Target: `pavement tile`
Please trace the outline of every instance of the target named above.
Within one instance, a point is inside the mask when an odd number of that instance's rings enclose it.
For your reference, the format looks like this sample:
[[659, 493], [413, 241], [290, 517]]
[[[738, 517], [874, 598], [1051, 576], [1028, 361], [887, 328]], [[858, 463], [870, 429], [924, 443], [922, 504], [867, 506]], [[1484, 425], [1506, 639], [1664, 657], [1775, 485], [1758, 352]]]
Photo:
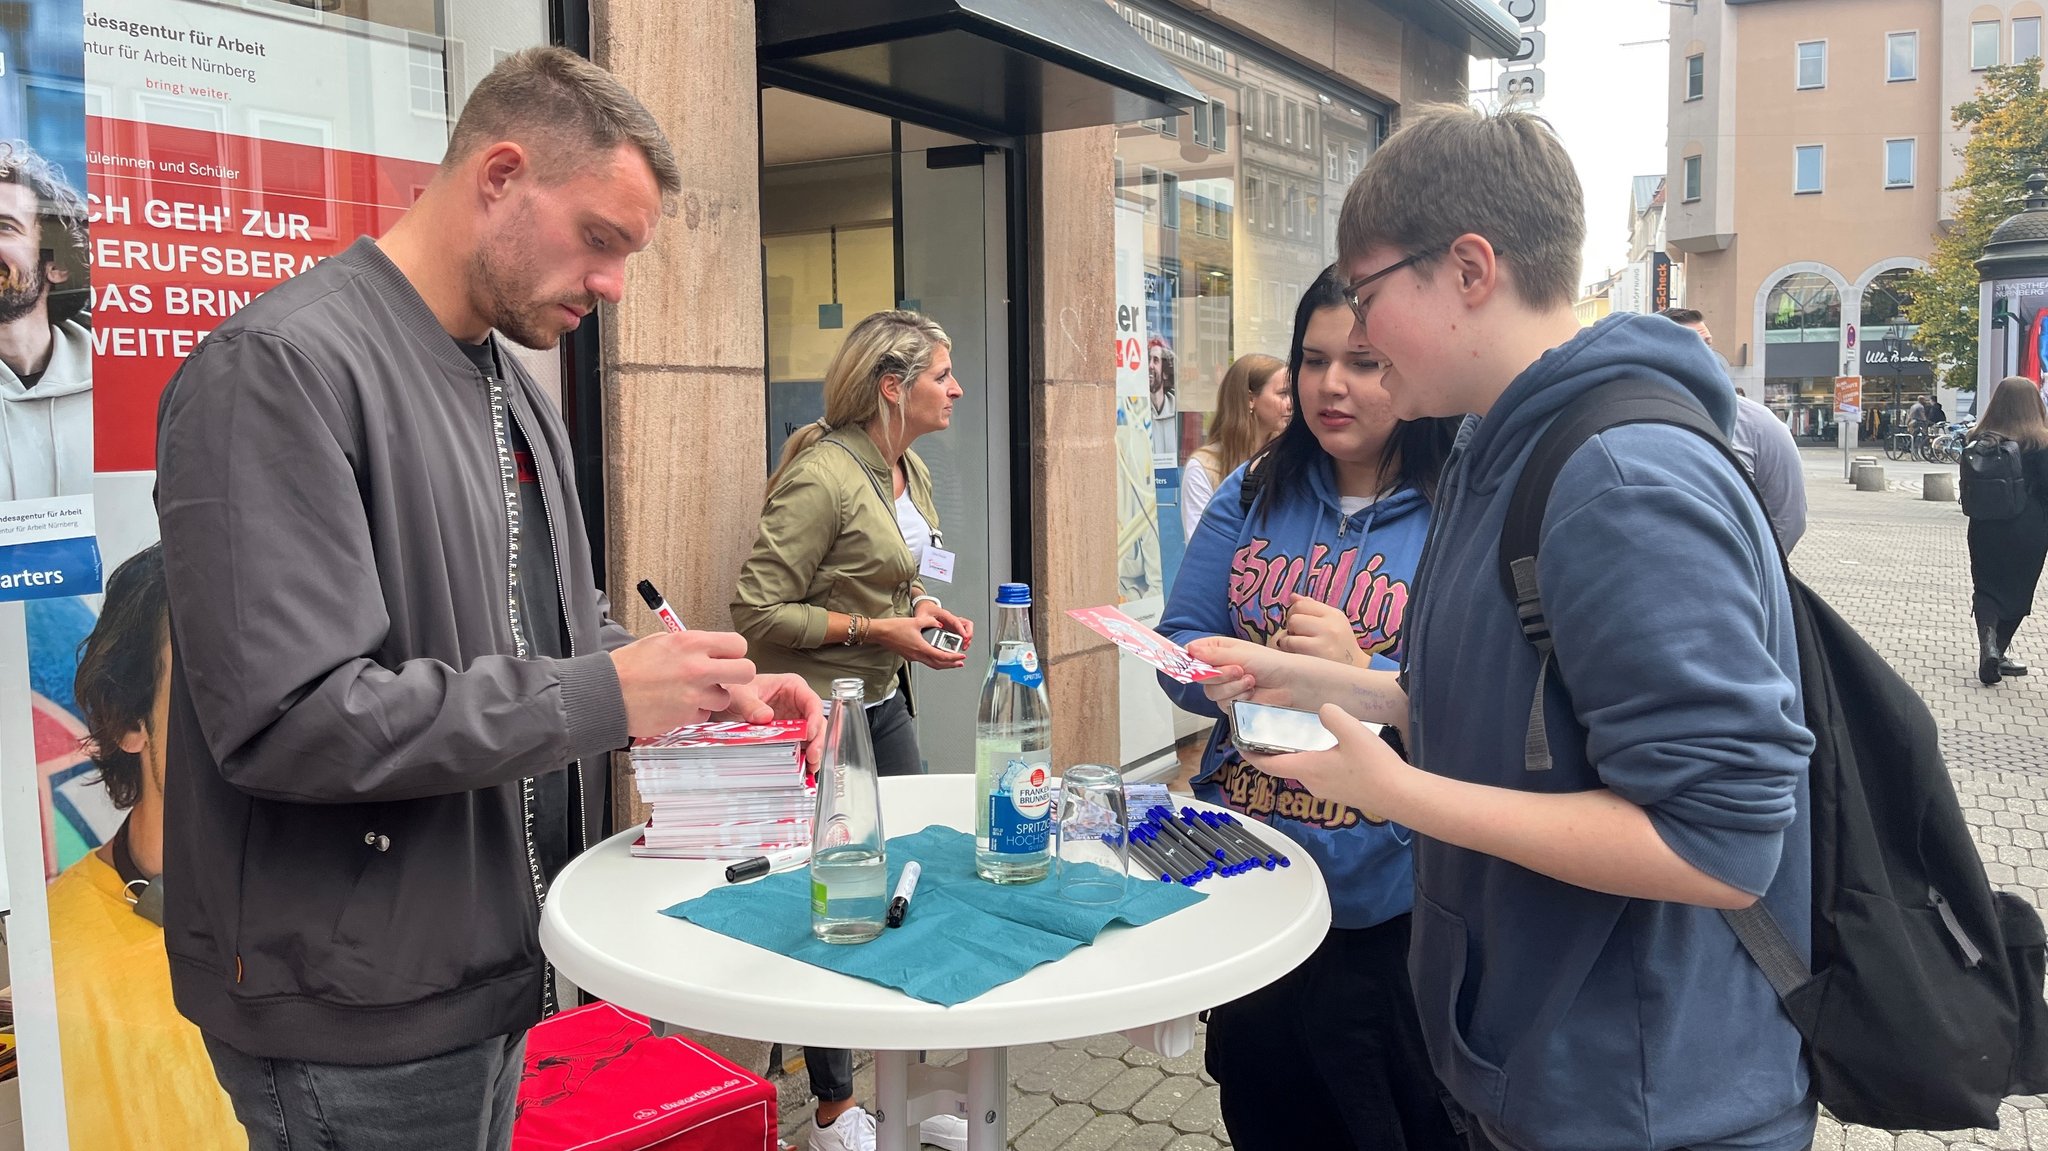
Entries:
[[1084, 1046], [1091, 1054], [1100, 1057], [1116, 1059], [1121, 1057], [1134, 1045], [1119, 1032], [1091, 1037]]
[[1204, 1135], [1183, 1135], [1167, 1146], [1163, 1151], [1216, 1151], [1219, 1145], [1215, 1139]]
[[1190, 1133], [1208, 1132], [1220, 1127], [1222, 1123], [1220, 1111], [1220, 1089], [1214, 1086], [1204, 1086], [1197, 1094], [1174, 1113], [1171, 1122], [1179, 1130]]
[[1143, 1123], [1168, 1122], [1176, 1112], [1202, 1089], [1200, 1081], [1192, 1076], [1173, 1076], [1165, 1079], [1131, 1107], [1130, 1114]]
[[1123, 1072], [1088, 1099], [1091, 1105], [1104, 1112], [1126, 1112], [1164, 1079], [1164, 1072], [1155, 1067], [1126, 1067]]
[[1092, 1062], [1094, 1057], [1080, 1048], [1063, 1048], [1052, 1053], [1030, 1071], [1014, 1076], [1012, 1082], [1022, 1091], [1037, 1094], [1049, 1093], [1062, 1077], [1068, 1075]]
[[1146, 1124], [1137, 1127], [1125, 1136], [1117, 1151], [1160, 1151], [1170, 1142], [1180, 1134], [1169, 1126], [1158, 1124]]
[[1020, 1135], [1013, 1123], [1010, 1143], [1014, 1151], [1055, 1151], [1096, 1117], [1092, 1109], [1080, 1104], [1066, 1104], [1052, 1110]]
[[1137, 1125], [1128, 1115], [1113, 1113], [1100, 1113], [1060, 1147], [1060, 1151], [1116, 1151], [1121, 1147], [1123, 1138], [1136, 1129]]
[[1049, 1094], [1036, 1094], [1021, 1092], [1013, 1086], [1008, 1095], [1008, 1128], [1014, 1146], [1016, 1134], [1026, 1130], [1054, 1108], [1056, 1103]]
[[1106, 1058], [1091, 1058], [1089, 1062], [1055, 1078], [1051, 1093], [1053, 1097], [1063, 1103], [1086, 1101], [1128, 1069], [1119, 1060]]

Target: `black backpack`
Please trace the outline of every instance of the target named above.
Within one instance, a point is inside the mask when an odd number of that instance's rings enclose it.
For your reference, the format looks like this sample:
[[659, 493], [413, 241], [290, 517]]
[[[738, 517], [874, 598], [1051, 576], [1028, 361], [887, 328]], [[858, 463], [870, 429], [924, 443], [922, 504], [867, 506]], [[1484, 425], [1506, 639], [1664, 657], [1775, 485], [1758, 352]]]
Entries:
[[[2018, 897], [1991, 889], [1943, 761], [1935, 720], [1919, 696], [1822, 598], [1794, 577], [1786, 565], [1807, 725], [1817, 741], [1809, 766], [1812, 849], [1812, 965], [1805, 965], [1762, 903], [1724, 915], [1776, 991], [1803, 1039], [1815, 1095], [1838, 1119], [1879, 1128], [1941, 1130], [1993, 1127], [2003, 1098], [2048, 1090], [2048, 1012], [2042, 997], [2048, 945], [2039, 913]], [[1529, 770], [1549, 767], [1543, 692], [1553, 652], [1536, 577], [1539, 536], [1549, 491], [1567, 460], [1588, 438], [1614, 426], [1651, 422], [1685, 427], [1713, 443], [1756, 491], [1717, 427], [1688, 395], [1648, 381], [1615, 381], [1572, 401], [1539, 439], [1514, 491], [1499, 547], [1501, 580], [1545, 669], [1538, 679], [1527, 744]]]
[[2013, 519], [2025, 510], [2029, 494], [2022, 461], [2022, 444], [1991, 432], [1971, 441], [1961, 453], [1960, 480], [1960, 499], [1963, 513], [1971, 518], [1994, 519]]

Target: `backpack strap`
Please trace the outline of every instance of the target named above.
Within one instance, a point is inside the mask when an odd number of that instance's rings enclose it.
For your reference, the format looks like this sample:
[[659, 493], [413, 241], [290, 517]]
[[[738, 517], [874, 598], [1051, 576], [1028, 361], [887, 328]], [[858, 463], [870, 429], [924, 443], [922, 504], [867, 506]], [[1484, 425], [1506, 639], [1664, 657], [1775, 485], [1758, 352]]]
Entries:
[[[1552, 765], [1543, 700], [1555, 648], [1542, 606], [1537, 567], [1542, 522], [1552, 487], [1566, 463], [1587, 440], [1611, 428], [1638, 423], [1663, 423], [1688, 429], [1718, 448], [1762, 508], [1764, 504], [1753, 478], [1734, 453], [1723, 433], [1692, 398], [1670, 387], [1645, 380], [1623, 379], [1599, 385], [1570, 403], [1542, 434], [1524, 466], [1509, 504], [1500, 544], [1499, 571], [1503, 589], [1514, 603], [1525, 635], [1541, 659], [1525, 742], [1525, 770], [1549, 770]], [[1746, 908], [1721, 914], [1781, 999], [1811, 979], [1811, 972], [1787, 936], [1760, 900]], [[1766, 514], [1763, 520], [1773, 533], [1789, 586], [1792, 578], [1784, 548]]]
[[1499, 547], [1499, 574], [1503, 590], [1514, 604], [1525, 636], [1540, 655], [1539, 671], [1525, 737], [1525, 769], [1544, 772], [1552, 767], [1543, 699], [1554, 646], [1542, 605], [1537, 560], [1544, 513], [1557, 476], [1580, 447], [1592, 437], [1613, 427], [1642, 422], [1670, 423], [1689, 428], [1728, 451], [1724, 437], [1703, 410], [1669, 386], [1642, 380], [1619, 380], [1596, 387], [1568, 405], [1542, 434], [1525, 464], [1509, 504]]
[[1267, 480], [1267, 469], [1270, 463], [1263, 451], [1247, 463], [1239, 494], [1240, 512], [1248, 514], [1265, 488]]

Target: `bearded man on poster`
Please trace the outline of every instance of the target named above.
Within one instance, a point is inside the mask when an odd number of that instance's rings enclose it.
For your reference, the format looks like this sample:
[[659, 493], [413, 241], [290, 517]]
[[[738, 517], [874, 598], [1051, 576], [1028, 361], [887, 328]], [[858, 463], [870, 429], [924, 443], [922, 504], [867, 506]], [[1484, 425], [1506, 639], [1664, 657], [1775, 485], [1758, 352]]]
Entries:
[[696, 630], [637, 639], [615, 622], [597, 584], [564, 424], [551, 399], [500, 342], [550, 349], [600, 303], [622, 298], [628, 256], [645, 248], [682, 187], [678, 161], [653, 115], [607, 71], [561, 48], [531, 48], [504, 59], [469, 94], [438, 172], [400, 222], [262, 295], [212, 333], [167, 386], [159, 409], [158, 496], [173, 645], [166, 817], [166, 943], [176, 1006], [195, 1023], [254, 1150], [436, 1148], [500, 1151], [509, 1146], [527, 1030], [555, 1007], [556, 987], [537, 941], [541, 904], [561, 865], [602, 833], [609, 751], [705, 718], [803, 718], [821, 742], [820, 701], [799, 676], [757, 675], [738, 634]]
[[92, 483], [92, 349], [88, 307], [87, 206], [57, 167], [20, 140], [0, 141], [0, 501], [88, 493]]

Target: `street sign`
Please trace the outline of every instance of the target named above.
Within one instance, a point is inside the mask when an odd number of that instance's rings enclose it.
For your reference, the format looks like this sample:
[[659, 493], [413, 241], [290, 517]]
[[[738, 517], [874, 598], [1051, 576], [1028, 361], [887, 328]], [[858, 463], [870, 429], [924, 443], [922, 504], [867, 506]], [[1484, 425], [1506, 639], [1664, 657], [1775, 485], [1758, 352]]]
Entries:
[[1860, 419], [1862, 411], [1861, 394], [1862, 377], [1852, 376], [1835, 377], [1835, 397], [1834, 408], [1837, 416], [1853, 420]]
[[1540, 101], [1545, 93], [1545, 73], [1540, 67], [1504, 71], [1499, 77], [1497, 93], [1503, 105], [1518, 103], [1532, 103]]

